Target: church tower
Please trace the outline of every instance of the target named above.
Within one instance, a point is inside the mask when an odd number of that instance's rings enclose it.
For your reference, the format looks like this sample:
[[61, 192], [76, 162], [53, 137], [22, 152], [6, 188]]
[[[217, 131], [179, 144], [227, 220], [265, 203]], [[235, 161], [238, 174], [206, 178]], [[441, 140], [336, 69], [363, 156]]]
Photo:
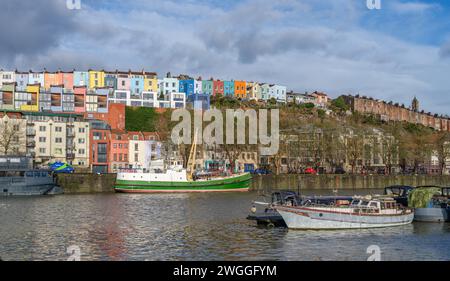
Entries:
[[411, 107], [412, 111], [417, 112], [419, 111], [419, 102], [417, 98], [415, 96], [412, 102], [412, 106]]

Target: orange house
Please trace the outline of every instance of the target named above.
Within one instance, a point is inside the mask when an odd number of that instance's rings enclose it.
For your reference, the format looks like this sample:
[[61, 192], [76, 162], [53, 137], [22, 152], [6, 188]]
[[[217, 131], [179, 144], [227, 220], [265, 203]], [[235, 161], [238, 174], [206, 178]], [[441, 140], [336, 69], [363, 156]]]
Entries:
[[63, 83], [63, 77], [62, 72], [49, 72], [45, 71], [44, 74], [44, 88], [48, 90], [51, 86], [56, 85], [62, 85]]
[[245, 81], [235, 81], [235, 97], [238, 98], [245, 98], [246, 96], [247, 86]]

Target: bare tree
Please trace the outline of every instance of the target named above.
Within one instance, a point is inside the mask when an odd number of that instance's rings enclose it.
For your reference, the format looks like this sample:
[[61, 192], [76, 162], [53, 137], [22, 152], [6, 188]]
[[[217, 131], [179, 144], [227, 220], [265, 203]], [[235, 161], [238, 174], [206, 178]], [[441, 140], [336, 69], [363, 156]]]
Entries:
[[440, 174], [443, 175], [445, 170], [446, 162], [449, 159], [450, 155], [450, 133], [445, 131], [441, 132], [435, 133], [432, 139], [433, 150], [434, 150], [438, 159], [439, 165]]
[[359, 159], [361, 159], [363, 155], [363, 149], [364, 143], [363, 138], [359, 135], [352, 135], [347, 137], [346, 138], [345, 147], [346, 151], [346, 155], [349, 162], [352, 168], [352, 173], [355, 173], [355, 170]]
[[3, 155], [8, 155], [11, 153], [17, 154], [19, 151], [19, 147], [24, 144], [22, 142], [24, 137], [22, 133], [21, 127], [22, 125], [20, 119], [12, 119], [6, 118], [8, 119], [3, 119], [0, 123], [0, 147], [2, 151]]

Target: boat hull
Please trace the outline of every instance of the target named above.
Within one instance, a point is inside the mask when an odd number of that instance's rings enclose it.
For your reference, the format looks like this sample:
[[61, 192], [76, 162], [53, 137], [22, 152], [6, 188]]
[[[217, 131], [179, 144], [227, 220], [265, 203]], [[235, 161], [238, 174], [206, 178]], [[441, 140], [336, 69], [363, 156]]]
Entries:
[[244, 174], [227, 178], [204, 181], [159, 181], [140, 181], [117, 179], [115, 186], [115, 191], [122, 193], [186, 193], [223, 192], [246, 192], [249, 190], [252, 178], [250, 174], [246, 173]]
[[450, 209], [448, 208], [416, 208], [415, 211], [415, 215], [414, 220], [420, 222], [446, 222], [450, 221]]
[[355, 214], [334, 212], [297, 207], [277, 207], [278, 211], [283, 218], [288, 228], [293, 229], [327, 230], [338, 229], [355, 229], [378, 228], [404, 225], [412, 223], [414, 217], [414, 213], [403, 214], [399, 215], [387, 215]]

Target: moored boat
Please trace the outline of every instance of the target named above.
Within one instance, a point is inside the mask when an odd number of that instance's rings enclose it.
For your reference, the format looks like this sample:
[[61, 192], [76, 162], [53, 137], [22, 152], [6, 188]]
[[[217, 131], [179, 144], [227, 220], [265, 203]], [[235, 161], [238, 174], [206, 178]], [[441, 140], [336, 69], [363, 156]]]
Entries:
[[[254, 201], [251, 209], [251, 213], [247, 216], [247, 219], [256, 221], [258, 225], [263, 225], [271, 227], [287, 227], [282, 216], [278, 212], [275, 207], [278, 206], [299, 206], [312, 203], [316, 204], [340, 206], [343, 205], [348, 204], [352, 201], [352, 197], [346, 196], [300, 196], [297, 192], [281, 190], [283, 191], [279, 191], [273, 192], [271, 196], [271, 203]], [[255, 207], [258, 205], [264, 206], [264, 209]]]
[[414, 220], [420, 222], [450, 222], [450, 195], [449, 188], [445, 187], [443, 188], [436, 186], [420, 186], [410, 193], [409, 199], [411, 206], [415, 208], [415, 215]]
[[172, 169], [167, 169], [164, 173], [148, 172], [133, 172], [131, 171], [118, 173], [115, 186], [115, 192], [132, 193], [170, 193], [203, 192], [244, 192], [248, 191], [251, 183], [252, 176], [248, 173], [219, 176], [215, 177], [193, 178], [189, 181], [188, 174], [185, 169]]
[[290, 229], [310, 229], [314, 230], [327, 229], [349, 229], [376, 228], [396, 226], [409, 224], [413, 221], [414, 213], [411, 209], [399, 206], [394, 199], [385, 197], [375, 198], [366, 197], [368, 198], [355, 198], [350, 205], [338, 206], [330, 206], [313, 204], [300, 206], [277, 206], [276, 209], [280, 214]]
[[0, 196], [28, 196], [51, 195], [62, 194], [63, 190], [55, 182], [54, 178], [49, 170], [37, 169], [32, 169], [31, 159], [27, 157], [2, 156], [0, 159]]

